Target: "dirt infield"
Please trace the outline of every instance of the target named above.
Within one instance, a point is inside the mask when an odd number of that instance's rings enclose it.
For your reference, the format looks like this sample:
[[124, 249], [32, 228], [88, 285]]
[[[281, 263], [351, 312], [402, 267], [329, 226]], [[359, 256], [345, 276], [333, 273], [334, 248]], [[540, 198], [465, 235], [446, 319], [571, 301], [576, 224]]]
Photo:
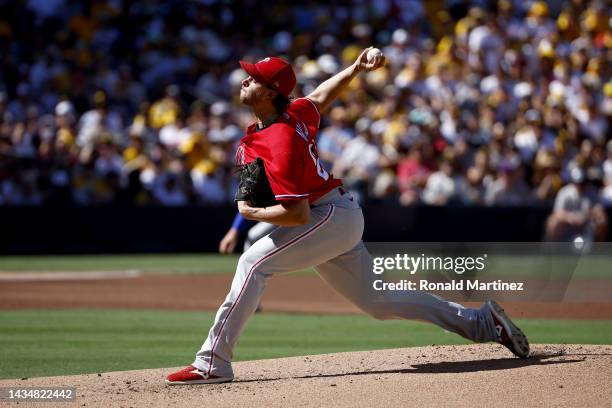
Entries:
[[[89, 279], [94, 275], [80, 274], [66, 275], [65, 279], [42, 279], [39, 273], [34, 280], [24, 280], [24, 274], [20, 272], [20, 280], [11, 280], [8, 274], [0, 274], [0, 309], [59, 308], [107, 308], [185, 310], [216, 310], [225, 296], [230, 286], [231, 276], [225, 275], [130, 275], [129, 279], [114, 275], [108, 279]], [[316, 276], [280, 276], [270, 279], [262, 303], [264, 311], [296, 313], [323, 313], [353, 314], [361, 312], [339, 295]], [[561, 303], [543, 302], [503, 302], [505, 308], [512, 316], [521, 317], [595, 319], [612, 319], [612, 301], [606, 302], [565, 302]], [[592, 287], [583, 288], [583, 291], [601, 291], [603, 287], [593, 282]], [[603, 288], [609, 293], [611, 288]]]
[[[164, 376], [175, 369], [158, 369], [69, 376], [0, 381], [0, 387], [77, 387], [77, 403], [53, 403], [55, 407], [69, 406], [156, 407], [179, 406], [232, 407], [318, 407], [323, 406], [346, 407], [365, 407], [446, 406], [458, 407], [489, 406], [609, 406], [612, 399], [612, 346], [539, 345], [534, 347], [534, 356], [524, 360], [511, 357], [503, 347], [496, 345], [472, 345], [468, 346], [441, 346], [320, 355], [235, 363], [236, 380], [230, 384], [180, 386], [169, 387], [164, 384]], [[39, 407], [40, 403], [22, 403], [18, 406]]]

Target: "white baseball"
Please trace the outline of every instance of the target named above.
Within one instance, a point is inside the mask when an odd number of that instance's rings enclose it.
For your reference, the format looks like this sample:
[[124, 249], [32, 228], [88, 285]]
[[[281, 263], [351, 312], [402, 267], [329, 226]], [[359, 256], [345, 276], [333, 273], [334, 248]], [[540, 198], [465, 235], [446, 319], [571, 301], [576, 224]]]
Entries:
[[377, 48], [373, 48], [369, 50], [367, 54], [367, 62], [369, 63], [373, 63], [378, 56], [382, 56], [383, 54], [381, 50]]

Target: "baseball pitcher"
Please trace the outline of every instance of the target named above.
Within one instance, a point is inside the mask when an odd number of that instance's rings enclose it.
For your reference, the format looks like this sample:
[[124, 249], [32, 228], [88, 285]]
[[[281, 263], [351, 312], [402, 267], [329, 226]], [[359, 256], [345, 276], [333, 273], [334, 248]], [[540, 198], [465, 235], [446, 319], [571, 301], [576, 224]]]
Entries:
[[372, 258], [361, 241], [364, 225], [362, 211], [351, 195], [343, 190], [341, 180], [335, 178], [324, 169], [318, 158], [316, 140], [321, 114], [325, 112], [343, 89], [360, 73], [377, 69], [384, 64], [384, 56], [370, 47], [362, 52], [353, 64], [322, 83], [308, 96], [291, 101], [289, 97], [296, 83], [296, 77], [290, 64], [280, 58], [268, 57], [254, 64], [241, 61], [241, 66], [249, 76], [241, 83], [240, 102], [250, 107], [257, 121], [248, 127], [236, 153], [236, 164], [241, 169], [240, 184], [236, 197], [239, 213], [247, 219], [280, 226], [257, 241], [240, 257], [229, 293], [217, 312], [214, 323], [192, 364], [180, 371], [169, 375], [165, 381], [169, 384], [199, 384], [229, 382], [234, 376], [231, 363], [234, 347], [249, 318], [255, 310], [271, 275], [313, 267], [320, 276], [338, 292], [365, 312], [378, 319], [404, 318], [426, 320], [475, 342], [497, 341], [503, 344], [519, 357], [526, 357], [530, 351], [527, 338], [512, 322], [497, 303], [489, 301], [479, 308], [468, 308], [425, 292], [416, 291], [404, 294], [399, 302], [377, 302], [364, 295], [362, 288], [370, 286], [374, 278]]

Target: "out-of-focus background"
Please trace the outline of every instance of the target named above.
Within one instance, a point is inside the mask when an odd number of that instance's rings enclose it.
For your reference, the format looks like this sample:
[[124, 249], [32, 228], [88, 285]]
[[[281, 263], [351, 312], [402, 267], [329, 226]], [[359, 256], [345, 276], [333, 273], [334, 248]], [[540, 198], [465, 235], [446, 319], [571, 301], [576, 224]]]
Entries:
[[215, 1], [30, 0], [0, 2], [0, 216], [8, 222], [2, 245], [4, 252], [212, 250], [231, 222], [234, 191], [233, 154], [244, 129], [254, 119], [236, 99], [244, 74], [238, 67], [238, 59], [257, 60], [271, 54], [290, 60], [299, 76], [295, 96], [307, 94], [318, 84], [352, 62], [364, 47], [375, 44], [388, 56], [386, 67], [356, 79], [320, 123], [318, 150], [327, 168], [346, 185], [366, 208], [366, 240], [570, 240], [580, 236], [588, 240], [608, 240], [607, 218], [612, 206], [612, 13], [604, 0], [538, 1], [435, 0], [295, 2]]

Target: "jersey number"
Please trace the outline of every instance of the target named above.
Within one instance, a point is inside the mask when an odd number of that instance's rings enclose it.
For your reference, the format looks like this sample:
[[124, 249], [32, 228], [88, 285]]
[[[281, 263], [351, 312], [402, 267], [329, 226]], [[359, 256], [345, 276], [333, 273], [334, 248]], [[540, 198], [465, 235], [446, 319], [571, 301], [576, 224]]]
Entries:
[[318, 174], [322, 179], [327, 180], [329, 179], [329, 175], [326, 170], [325, 170], [321, 164], [316, 151], [316, 148], [313, 142], [312, 142], [308, 144], [308, 147], [309, 151], [311, 158], [312, 158], [316, 168]]

